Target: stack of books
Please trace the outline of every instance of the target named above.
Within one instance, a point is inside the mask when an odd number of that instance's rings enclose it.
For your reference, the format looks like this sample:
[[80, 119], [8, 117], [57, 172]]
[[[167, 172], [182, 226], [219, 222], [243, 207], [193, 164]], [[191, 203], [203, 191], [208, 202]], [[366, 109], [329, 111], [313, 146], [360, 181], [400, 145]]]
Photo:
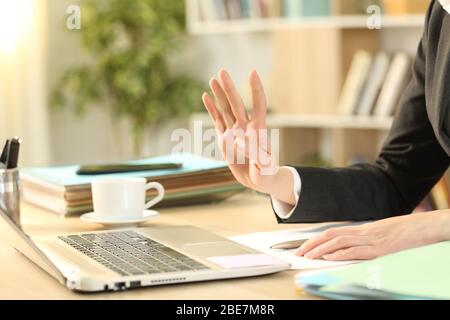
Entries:
[[[78, 166], [69, 166], [34, 168], [23, 169], [21, 173], [21, 181], [23, 189], [23, 196], [25, 201], [63, 215], [86, 213], [92, 211], [93, 207], [92, 203], [91, 184], [95, 179], [116, 178], [143, 177], [150, 181], [156, 181], [162, 184], [166, 191], [165, 199], [157, 206], [168, 206], [194, 204], [219, 201], [223, 200], [245, 189], [234, 178], [226, 163], [206, 159], [188, 154], [177, 154], [129, 162], [131, 164], [140, 164], [163, 163], [169, 162], [183, 164], [180, 169], [172, 169], [119, 173], [103, 175], [77, 175]], [[154, 196], [154, 190], [150, 190], [147, 195], [148, 200]]]
[[407, 84], [411, 78], [411, 72], [412, 58], [407, 54], [402, 52], [398, 52], [392, 55], [385, 52], [379, 52], [374, 55], [366, 51], [362, 50], [356, 53], [354, 57], [346, 79], [339, 103], [338, 110], [340, 114], [349, 115], [387, 117], [393, 116], [399, 103], [400, 99]]

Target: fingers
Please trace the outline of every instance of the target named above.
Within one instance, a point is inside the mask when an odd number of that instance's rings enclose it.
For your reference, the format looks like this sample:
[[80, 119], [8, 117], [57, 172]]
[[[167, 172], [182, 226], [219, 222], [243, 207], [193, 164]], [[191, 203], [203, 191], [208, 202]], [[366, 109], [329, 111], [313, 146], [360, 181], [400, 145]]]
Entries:
[[335, 253], [340, 250], [355, 247], [361, 246], [370, 245], [369, 237], [365, 236], [340, 236], [333, 239], [318, 246], [312, 250], [308, 252], [305, 256], [305, 258], [312, 259], [317, 259], [321, 258], [326, 255]]
[[219, 73], [220, 81], [221, 79], [221, 84], [229, 103], [235, 118], [239, 127], [246, 123], [249, 119], [243, 102], [241, 97], [235, 86], [233, 81], [227, 72], [222, 68]]
[[248, 176], [248, 169], [246, 165], [238, 165], [232, 164], [234, 165], [229, 165], [229, 167], [233, 175], [239, 183], [246, 187], [250, 189], [254, 189], [255, 188], [253, 184], [251, 182]]
[[257, 72], [254, 69], [250, 74], [250, 83], [252, 92], [253, 104], [252, 116], [252, 120], [261, 125], [265, 127], [265, 122], [267, 110], [267, 101], [262, 82]]
[[220, 83], [215, 79], [211, 79], [209, 84], [212, 91], [222, 112], [225, 124], [228, 128], [232, 128], [234, 125], [236, 121], [235, 117], [233, 113], [229, 102], [228, 101], [227, 97]]
[[295, 253], [298, 256], [305, 256], [309, 252], [320, 245], [340, 236], [344, 236], [348, 235], [350, 236], [355, 235], [355, 236], [359, 234], [359, 230], [355, 227], [343, 227], [339, 228], [332, 228], [325, 231], [316, 237], [313, 238], [304, 243]]
[[202, 97], [203, 102], [210, 116], [214, 122], [215, 128], [222, 134], [224, 133], [226, 129], [224, 121], [221, 114], [220, 113], [217, 109], [213, 100], [207, 93], [204, 93]]
[[269, 141], [270, 140], [266, 126], [267, 104], [266, 96], [264, 90], [263, 84], [257, 72], [254, 70], [250, 73], [249, 80], [250, 84], [252, 93], [253, 106], [252, 113], [252, 117], [253, 127], [258, 131], [257, 133], [258, 145], [260, 149], [266, 150], [270, 155], [271, 151], [271, 147]]
[[236, 138], [235, 141], [235, 147], [236, 151], [243, 155], [247, 158], [249, 158], [249, 155], [250, 153], [248, 144], [241, 138]]
[[227, 131], [226, 133], [222, 135], [219, 139], [219, 144], [221, 145], [221, 149], [224, 159], [228, 162], [230, 169], [237, 180], [242, 184], [248, 188], [253, 189], [256, 187], [252, 182], [249, 176], [249, 172], [248, 165], [246, 162], [245, 155], [241, 156], [245, 159], [242, 161], [238, 158], [237, 149], [235, 153], [235, 141], [234, 136]]
[[359, 246], [357, 247], [353, 247], [346, 249], [340, 250], [334, 253], [326, 255], [322, 258], [329, 261], [338, 261], [361, 260], [368, 260], [373, 259], [379, 256], [375, 247], [371, 246]]
[[252, 162], [250, 163], [256, 164], [259, 169], [265, 168], [269, 168], [272, 164], [271, 160], [271, 156], [266, 150], [262, 148], [256, 143], [250, 139], [245, 140], [239, 137], [235, 139], [235, 147], [238, 152], [242, 154]]

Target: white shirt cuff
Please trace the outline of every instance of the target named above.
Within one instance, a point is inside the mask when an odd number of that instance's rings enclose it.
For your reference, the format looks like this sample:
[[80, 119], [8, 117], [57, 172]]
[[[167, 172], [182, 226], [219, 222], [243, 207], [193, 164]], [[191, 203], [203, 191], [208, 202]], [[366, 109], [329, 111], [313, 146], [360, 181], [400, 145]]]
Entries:
[[298, 205], [301, 189], [301, 180], [300, 176], [298, 172], [295, 168], [289, 167], [283, 167], [288, 169], [292, 172], [294, 179], [294, 183], [293, 190], [295, 197], [296, 204], [294, 207], [291, 205], [278, 200], [272, 197], [272, 202], [274, 210], [278, 217], [282, 219], [289, 219], [297, 207]]

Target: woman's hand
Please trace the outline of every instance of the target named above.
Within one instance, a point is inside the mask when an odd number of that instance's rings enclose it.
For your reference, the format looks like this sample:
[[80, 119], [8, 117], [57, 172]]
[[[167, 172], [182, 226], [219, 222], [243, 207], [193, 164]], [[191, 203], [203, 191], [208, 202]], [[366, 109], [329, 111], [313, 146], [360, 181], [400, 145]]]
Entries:
[[450, 240], [450, 210], [414, 214], [386, 219], [358, 226], [342, 227], [329, 229], [318, 236], [309, 240], [300, 247], [295, 254], [312, 259], [320, 259], [336, 261], [353, 260], [366, 260], [407, 249], [444, 241]]
[[249, 79], [252, 92], [253, 106], [251, 117], [247, 112], [241, 97], [228, 73], [222, 69], [219, 73], [219, 80], [213, 78], [210, 82], [211, 89], [215, 97], [215, 101], [209, 94], [203, 93], [203, 102], [213, 121], [219, 138], [219, 144], [223, 157], [228, 163], [233, 174], [238, 181], [245, 186], [263, 193], [270, 194], [279, 200], [295, 206], [295, 197], [293, 191], [293, 178], [289, 170], [277, 167], [276, 161], [271, 153], [271, 148], [266, 123], [267, 103], [263, 85], [256, 71], [251, 71]]

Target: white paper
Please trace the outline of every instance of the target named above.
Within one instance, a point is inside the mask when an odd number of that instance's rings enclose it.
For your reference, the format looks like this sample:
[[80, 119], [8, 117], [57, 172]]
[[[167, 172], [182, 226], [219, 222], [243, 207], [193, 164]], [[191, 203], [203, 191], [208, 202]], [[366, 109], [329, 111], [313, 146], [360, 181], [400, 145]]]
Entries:
[[323, 227], [310, 229], [294, 229], [271, 232], [254, 233], [231, 237], [229, 239], [236, 242], [264, 253], [278, 258], [291, 264], [291, 270], [300, 270], [324, 268], [334, 267], [355, 263], [358, 261], [341, 261], [337, 262], [333, 261], [317, 260], [313, 260], [302, 257], [299, 257], [294, 254], [295, 249], [290, 250], [272, 249], [270, 247], [276, 244], [287, 241], [296, 240], [308, 239], [317, 235], [329, 228], [344, 225], [341, 224], [337, 225], [327, 225]]

